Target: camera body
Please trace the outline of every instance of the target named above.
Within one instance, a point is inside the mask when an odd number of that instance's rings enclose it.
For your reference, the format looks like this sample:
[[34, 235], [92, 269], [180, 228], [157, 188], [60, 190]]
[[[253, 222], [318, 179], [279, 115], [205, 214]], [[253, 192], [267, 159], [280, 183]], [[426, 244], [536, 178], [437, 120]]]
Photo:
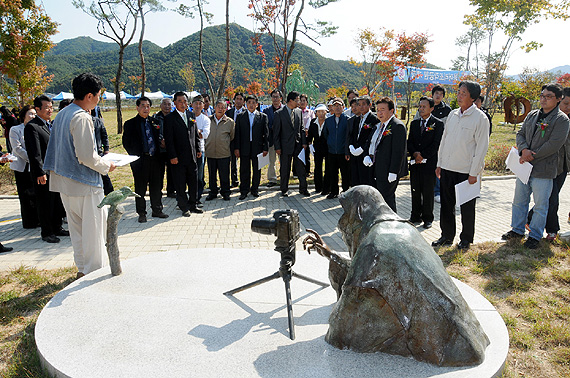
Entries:
[[298, 210], [292, 209], [275, 211], [272, 218], [264, 218], [252, 219], [251, 228], [253, 232], [270, 235], [272, 234], [278, 236], [275, 242], [276, 250], [283, 254], [288, 254], [293, 263], [295, 258], [295, 242], [300, 238], [300, 223]]

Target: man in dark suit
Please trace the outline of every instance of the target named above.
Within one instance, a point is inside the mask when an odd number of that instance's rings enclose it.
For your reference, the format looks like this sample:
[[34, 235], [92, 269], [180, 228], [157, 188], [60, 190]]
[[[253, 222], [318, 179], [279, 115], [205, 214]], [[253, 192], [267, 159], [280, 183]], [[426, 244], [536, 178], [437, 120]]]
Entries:
[[267, 187], [272, 187], [277, 185], [277, 176], [275, 170], [276, 155], [275, 150], [273, 143], [274, 140], [273, 135], [273, 124], [274, 116], [275, 112], [284, 106], [282, 103], [283, 97], [281, 90], [275, 89], [270, 93], [271, 97], [272, 105], [265, 108], [263, 111], [268, 117], [268, 126], [269, 132], [268, 136], [269, 144], [269, 164], [268, 168], [267, 173], [268, 182]]
[[363, 96], [358, 99], [357, 114], [349, 119], [346, 148], [345, 154], [350, 156], [350, 166], [351, 186], [364, 185], [375, 186], [372, 167], [368, 167], [363, 164], [364, 157], [367, 155], [364, 151], [366, 143], [373, 133], [377, 125], [380, 121], [371, 111], [371, 100], [369, 96]]
[[[255, 197], [259, 197], [258, 189], [261, 177], [261, 171], [259, 168], [257, 155], [263, 152], [263, 156], [267, 156], [269, 147], [268, 144], [268, 125], [267, 115], [257, 110], [258, 102], [258, 98], [254, 95], [247, 95], [246, 102], [247, 111], [243, 112], [237, 116], [235, 127], [235, 136], [233, 141], [234, 147], [234, 153], [240, 160], [240, 200], [244, 200], [249, 192]], [[253, 178], [251, 179], [251, 170], [253, 170]]]
[[[234, 94], [234, 107], [226, 111], [226, 116], [230, 118], [234, 121], [234, 125], [237, 121], [237, 116], [242, 113], [247, 111], [244, 105], [245, 101], [245, 97], [243, 93], [238, 92]], [[231, 187], [238, 187], [239, 183], [237, 169], [237, 158], [234, 152], [236, 148], [235, 145], [235, 140], [232, 140], [230, 147], [231, 155]]]
[[326, 138], [323, 131], [327, 113], [327, 107], [323, 104], [319, 104], [314, 110], [317, 117], [310, 121], [307, 139], [307, 143], [313, 146], [312, 150], [314, 151], [314, 174], [315, 192], [326, 196], [330, 192], [328, 180], [328, 176], [323, 173], [323, 162], [325, 162], [325, 167], [326, 169], [328, 150]]
[[43, 166], [46, 152], [50, 136], [51, 122], [51, 117], [53, 110], [53, 104], [51, 99], [45, 95], [40, 95], [34, 99], [34, 107], [36, 111], [36, 116], [27, 123], [24, 129], [24, 138], [30, 166], [30, 172], [36, 197], [37, 205], [38, 218], [40, 222], [42, 240], [51, 243], [57, 243], [61, 240], [56, 236], [69, 236], [69, 232], [62, 228], [62, 222], [65, 212], [59, 193], [49, 191], [49, 176], [48, 172], [43, 170]]
[[411, 215], [409, 221], [414, 225], [423, 222], [423, 227], [427, 229], [431, 228], [434, 217], [433, 213], [434, 201], [435, 171], [437, 164], [437, 155], [443, 132], [444, 126], [443, 122], [431, 115], [434, 108], [435, 104], [432, 98], [421, 97], [418, 110], [420, 118], [416, 119], [411, 122], [410, 131], [407, 144], [407, 148], [411, 158], [410, 165], [410, 177], [412, 201], [412, 206]]
[[367, 148], [368, 156], [364, 158], [363, 163], [373, 167], [377, 188], [384, 198], [386, 202], [395, 213], [396, 211], [396, 205], [395, 194], [399, 179], [407, 174], [406, 143], [406, 137], [407, 131], [405, 125], [399, 120], [394, 115], [395, 108], [393, 100], [388, 97], [384, 97], [376, 102], [377, 114], [380, 122], [371, 138]]
[[[177, 202], [183, 216], [188, 217], [193, 213], [203, 213], [203, 211], [197, 207], [198, 193], [197, 159], [201, 157], [200, 144], [200, 140], [196, 124], [191, 112], [188, 109], [188, 100], [185, 92], [176, 92], [174, 96], [174, 103], [176, 110], [165, 117], [164, 122], [164, 135], [167, 152], [173, 171], [173, 175], [176, 188]], [[188, 187], [188, 196], [186, 193], [186, 187]]]
[[286, 105], [274, 113], [274, 122], [273, 127], [275, 151], [280, 158], [280, 187], [282, 196], [288, 197], [288, 184], [291, 171], [291, 164], [294, 163], [300, 184], [300, 193], [305, 196], [310, 195], [307, 189], [307, 185], [305, 169], [303, 161], [299, 159], [298, 155], [306, 146], [306, 136], [302, 121], [302, 114], [298, 106], [300, 94], [294, 90], [288, 93]]
[[148, 186], [153, 217], [164, 218], [168, 218], [167, 214], [163, 213], [163, 206], [161, 202], [164, 172], [165, 167], [160, 155], [160, 125], [151, 121], [149, 116], [152, 103], [150, 99], [144, 96], [137, 99], [136, 103], [138, 115], [124, 123], [124, 131], [122, 139], [123, 146], [129, 155], [136, 155], [140, 158], [130, 164], [134, 180], [135, 191], [140, 197], [135, 198], [136, 210], [139, 216], [138, 222], [143, 223], [147, 221], [145, 196]]

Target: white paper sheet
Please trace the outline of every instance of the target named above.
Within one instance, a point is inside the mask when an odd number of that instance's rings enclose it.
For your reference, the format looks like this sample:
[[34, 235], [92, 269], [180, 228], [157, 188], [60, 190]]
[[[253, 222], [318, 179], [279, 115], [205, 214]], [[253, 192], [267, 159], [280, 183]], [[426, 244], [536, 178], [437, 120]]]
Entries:
[[[410, 159], [410, 163], [408, 164], [412, 165], [416, 164], [415, 159]], [[424, 158], [420, 163], [420, 164], [424, 164], [427, 163], [427, 159]]]
[[460, 183], [455, 185], [456, 205], [458, 207], [467, 202], [475, 198], [480, 197], [481, 183], [481, 177], [478, 175], [476, 184], [469, 184], [468, 179]]
[[313, 144], [310, 144], [309, 146], [310, 152], [314, 157], [315, 151]]
[[512, 147], [507, 158], [505, 162], [507, 168], [513, 172], [525, 185], [527, 184], [533, 167], [529, 162], [525, 162], [522, 164], [520, 164], [520, 157], [518, 151], [515, 147]]
[[265, 166], [269, 164], [269, 154], [267, 154], [264, 158], [263, 153], [261, 153], [257, 155], [258, 161], [258, 166], [260, 171], [264, 166]]
[[297, 157], [304, 163], [302, 164], [306, 164], [305, 157], [305, 151], [303, 148]]
[[130, 155], [126, 155], [114, 153], [108, 153], [102, 157], [103, 160], [110, 161], [114, 163], [118, 167], [126, 165], [139, 159], [139, 157], [138, 156]]

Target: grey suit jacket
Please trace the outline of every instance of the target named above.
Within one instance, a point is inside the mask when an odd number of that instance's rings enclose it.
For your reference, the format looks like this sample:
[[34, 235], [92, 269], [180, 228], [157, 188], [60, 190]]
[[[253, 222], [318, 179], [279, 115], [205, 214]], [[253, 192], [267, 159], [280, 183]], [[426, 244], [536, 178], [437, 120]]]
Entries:
[[294, 124], [292, 123], [286, 105], [274, 113], [273, 129], [274, 145], [275, 150], [281, 150], [281, 153], [287, 155], [297, 154], [302, 150], [302, 145], [306, 145], [306, 137], [302, 121], [302, 111], [298, 108], [293, 109], [294, 119]]

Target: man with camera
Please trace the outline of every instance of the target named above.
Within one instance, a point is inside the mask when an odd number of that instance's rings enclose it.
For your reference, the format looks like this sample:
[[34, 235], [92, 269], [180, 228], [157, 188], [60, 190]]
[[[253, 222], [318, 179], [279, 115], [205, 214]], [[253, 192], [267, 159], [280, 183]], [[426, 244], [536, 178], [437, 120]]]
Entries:
[[130, 164], [134, 180], [135, 191], [140, 197], [135, 198], [136, 210], [139, 216], [138, 222], [143, 223], [147, 221], [146, 214], [146, 203], [144, 197], [148, 186], [153, 217], [164, 218], [168, 218], [168, 214], [162, 213], [163, 206], [161, 200], [165, 165], [160, 157], [160, 123], [154, 118], [149, 116], [152, 103], [149, 98], [142, 96], [136, 102], [138, 115], [124, 123], [124, 131], [122, 139], [123, 145], [128, 154], [141, 157]]

